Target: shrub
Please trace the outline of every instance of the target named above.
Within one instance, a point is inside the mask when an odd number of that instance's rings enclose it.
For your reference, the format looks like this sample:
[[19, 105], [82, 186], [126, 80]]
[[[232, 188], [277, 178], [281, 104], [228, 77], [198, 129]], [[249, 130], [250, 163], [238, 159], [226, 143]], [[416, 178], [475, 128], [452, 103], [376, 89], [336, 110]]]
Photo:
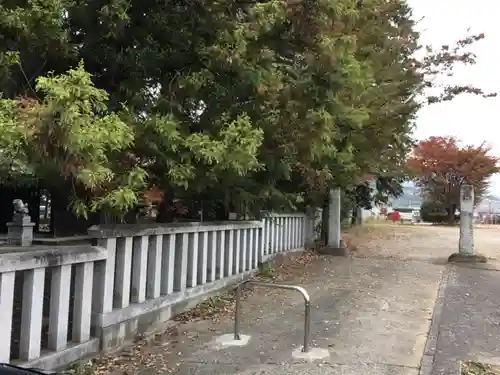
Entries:
[[[422, 203], [420, 211], [422, 222], [428, 222], [436, 224], [443, 224], [448, 222], [448, 212], [444, 206], [441, 202], [429, 201], [427, 200]], [[455, 222], [459, 221], [460, 217], [455, 214], [454, 219]]]

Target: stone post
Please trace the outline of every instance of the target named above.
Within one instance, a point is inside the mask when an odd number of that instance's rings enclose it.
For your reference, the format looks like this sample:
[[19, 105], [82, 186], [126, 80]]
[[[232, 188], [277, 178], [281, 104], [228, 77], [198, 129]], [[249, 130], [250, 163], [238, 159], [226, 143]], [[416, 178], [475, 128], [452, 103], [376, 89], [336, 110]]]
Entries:
[[328, 242], [325, 248], [320, 250], [321, 253], [329, 255], [333, 255], [342, 256], [347, 255], [347, 249], [343, 245], [341, 238], [341, 190], [338, 188], [334, 189], [331, 189], [329, 195], [328, 238]]
[[474, 245], [473, 238], [473, 227], [474, 193], [473, 187], [469, 185], [462, 185], [460, 193], [460, 223], [459, 246], [459, 254], [465, 256], [469, 256], [473, 254], [473, 249]]
[[474, 199], [474, 189], [472, 185], [465, 184], [461, 186], [460, 193], [460, 222], [459, 245], [459, 252], [452, 254], [449, 258], [449, 262], [469, 262], [478, 263], [476, 262], [484, 263], [487, 261], [485, 257], [479, 254], [474, 253], [473, 227]]
[[341, 193], [339, 188], [330, 190], [329, 197], [329, 214], [328, 243], [328, 247], [335, 248], [340, 248], [340, 237], [341, 223], [340, 219], [341, 205]]
[[19, 213], [15, 212], [12, 222], [7, 223], [8, 230], [7, 241], [7, 245], [19, 246], [24, 247], [31, 246], [33, 241], [33, 231], [35, 224], [31, 222], [31, 218], [23, 213]]

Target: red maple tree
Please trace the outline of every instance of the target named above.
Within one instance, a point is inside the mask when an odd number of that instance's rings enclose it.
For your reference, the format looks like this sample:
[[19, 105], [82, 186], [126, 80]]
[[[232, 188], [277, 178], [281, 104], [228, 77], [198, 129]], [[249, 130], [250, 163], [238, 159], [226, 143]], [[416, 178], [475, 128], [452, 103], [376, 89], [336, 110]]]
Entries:
[[487, 146], [485, 142], [479, 146], [468, 145], [461, 147], [455, 137], [432, 137], [418, 142], [408, 160], [408, 165], [418, 185], [429, 199], [439, 202], [445, 207], [448, 214], [449, 222], [453, 221], [455, 211], [459, 208], [460, 200], [460, 188], [462, 184], [467, 183], [472, 184], [475, 189], [475, 202], [479, 202], [486, 191], [488, 186], [488, 180], [491, 175], [500, 171], [498, 164], [500, 158], [490, 155], [491, 148]]

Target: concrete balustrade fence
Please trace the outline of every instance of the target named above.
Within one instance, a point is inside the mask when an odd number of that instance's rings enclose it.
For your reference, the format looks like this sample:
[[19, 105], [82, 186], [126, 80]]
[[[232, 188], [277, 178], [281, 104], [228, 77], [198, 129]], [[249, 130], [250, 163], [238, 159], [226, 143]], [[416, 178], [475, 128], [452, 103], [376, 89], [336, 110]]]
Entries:
[[50, 369], [54, 369], [100, 351], [118, 347], [140, 335], [150, 333], [160, 328], [176, 314], [192, 307], [208, 296], [246, 279], [256, 271], [259, 263], [269, 261], [277, 254], [302, 249], [314, 240], [314, 225], [317, 218], [303, 214], [274, 214], [261, 221], [239, 221], [204, 223], [188, 223], [156, 225], [120, 225], [91, 227], [88, 232], [93, 244], [50, 247], [35, 246], [28, 248], [0, 247], [0, 327], [3, 337], [0, 341], [0, 361]]

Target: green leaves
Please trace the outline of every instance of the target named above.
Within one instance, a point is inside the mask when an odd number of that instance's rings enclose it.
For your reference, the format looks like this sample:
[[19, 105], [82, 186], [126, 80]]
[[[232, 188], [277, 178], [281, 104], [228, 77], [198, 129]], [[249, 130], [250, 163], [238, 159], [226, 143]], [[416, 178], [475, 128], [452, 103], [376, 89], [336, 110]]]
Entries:
[[124, 212], [134, 206], [138, 200], [138, 194], [144, 188], [146, 180], [145, 170], [132, 166], [127, 167], [119, 166], [120, 161], [118, 156], [132, 146], [134, 139], [133, 129], [121, 120], [118, 114], [107, 111], [108, 93], [95, 87], [89, 74], [81, 62], [77, 68], [68, 70], [67, 74], [38, 78], [36, 88], [40, 100], [0, 100], [0, 142], [6, 145], [2, 157], [10, 157], [14, 160], [24, 160], [38, 179], [44, 181], [44, 185], [57, 183], [58, 179], [70, 181], [79, 190], [86, 191], [90, 200], [84, 201], [75, 195], [73, 208], [80, 214], [86, 216], [88, 210], [96, 210], [108, 205], [119, 212]]
[[31, 173], [27, 164], [23, 150], [26, 145], [27, 139], [27, 133], [24, 127], [15, 120], [17, 102], [13, 100], [0, 99], [0, 176], [3, 183], [15, 180], [24, 175], [26, 176]]
[[[307, 203], [321, 204], [325, 193], [332, 185], [350, 189], [367, 174], [387, 177], [402, 174], [406, 155], [412, 145], [411, 134], [415, 115], [421, 103], [417, 101], [437, 72], [450, 72], [455, 63], [472, 63], [474, 57], [464, 49], [478, 38], [465, 39], [456, 47], [430, 52], [419, 61], [414, 58], [420, 43], [407, 1], [371, 0], [359, 8], [354, 0], [284, 1], [247, 2], [195, 0], [189, 1], [115, 0], [111, 1], [29, 0], [22, 3], [8, 0], [0, 5], [0, 78], [4, 97], [0, 106], [0, 175], [3, 179], [34, 175], [47, 185], [70, 182], [73, 209], [84, 216], [91, 210], [105, 210], [119, 216], [140, 202], [143, 191], [153, 183], [172, 197], [187, 197], [190, 201], [209, 200], [230, 210], [289, 209]], [[463, 92], [472, 92], [474, 88], [447, 88], [437, 100], [445, 100]]]

